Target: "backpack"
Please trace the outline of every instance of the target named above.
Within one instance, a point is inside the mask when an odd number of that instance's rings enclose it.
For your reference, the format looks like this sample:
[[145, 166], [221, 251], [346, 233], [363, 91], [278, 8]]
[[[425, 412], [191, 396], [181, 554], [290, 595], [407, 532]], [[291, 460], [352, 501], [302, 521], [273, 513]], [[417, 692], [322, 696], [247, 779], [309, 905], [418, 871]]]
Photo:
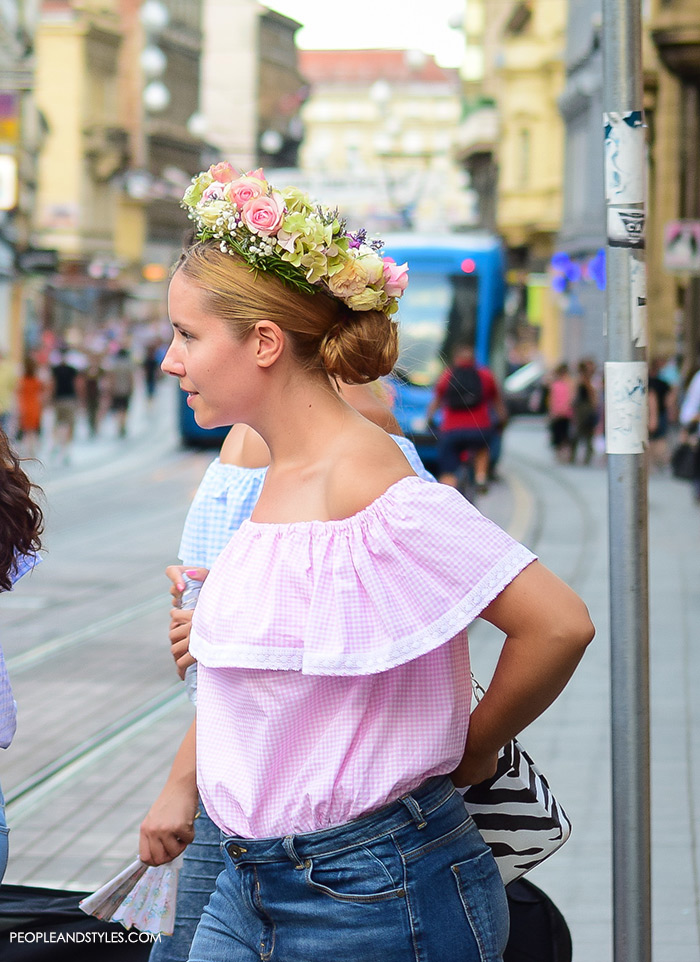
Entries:
[[522, 878], [510, 883], [506, 888], [510, 914], [510, 934], [508, 944], [503, 956], [503, 962], [572, 962], [572, 941], [568, 926], [562, 914], [547, 894], [527, 880]]
[[449, 382], [444, 397], [444, 403], [450, 410], [468, 410], [481, 404], [483, 399], [483, 389], [482, 380], [475, 365], [457, 366], [452, 369]]

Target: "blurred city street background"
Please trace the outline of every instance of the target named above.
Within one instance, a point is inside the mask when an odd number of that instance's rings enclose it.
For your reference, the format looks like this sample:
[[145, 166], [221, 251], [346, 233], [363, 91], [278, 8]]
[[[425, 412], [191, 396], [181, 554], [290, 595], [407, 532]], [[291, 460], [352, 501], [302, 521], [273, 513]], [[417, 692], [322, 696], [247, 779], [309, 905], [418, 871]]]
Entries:
[[[262, 166], [273, 185], [298, 184], [320, 201], [338, 205], [350, 228], [387, 237], [386, 253], [409, 263], [411, 282], [400, 307], [400, 361], [385, 390], [402, 428], [430, 463], [435, 444], [425, 414], [436, 381], [459, 338], [473, 342], [478, 363], [492, 369], [511, 414], [494, 480], [479, 507], [539, 553], [589, 604], [599, 633], [570, 689], [523, 738], [573, 818], [573, 839], [532, 877], [554, 898], [572, 928], [575, 962], [612, 962], [609, 609], [603, 364], [607, 356], [602, 47], [605, 28], [600, 0], [357, 0], [341, 14], [319, 0], [0, 0], [0, 422], [43, 492], [47, 518], [45, 561], [14, 592], [0, 596], [0, 636], [20, 710], [17, 737], [0, 762], [12, 836], [7, 882], [85, 890], [101, 885], [134, 857], [140, 821], [160, 788], [191, 713], [168, 654], [165, 565], [175, 560], [186, 507], [214, 451], [159, 366], [168, 342], [167, 282], [188, 222], [179, 203], [194, 174], [225, 158], [244, 173]], [[653, 962], [700, 962], [700, 791], [698, 759], [700, 658], [694, 636], [700, 623], [699, 488], [675, 477], [669, 464], [690, 379], [700, 366], [700, 40], [697, 0], [648, 0], [643, 6], [643, 97], [647, 187], [644, 295], [635, 301], [635, 320], [650, 363], [649, 525], [651, 618]], [[489, 679], [498, 639], [480, 622], [471, 636], [477, 675]], [[552, 450], [553, 384], [568, 392], [572, 435]], [[590, 411], [585, 431], [572, 403], [583, 391]]]

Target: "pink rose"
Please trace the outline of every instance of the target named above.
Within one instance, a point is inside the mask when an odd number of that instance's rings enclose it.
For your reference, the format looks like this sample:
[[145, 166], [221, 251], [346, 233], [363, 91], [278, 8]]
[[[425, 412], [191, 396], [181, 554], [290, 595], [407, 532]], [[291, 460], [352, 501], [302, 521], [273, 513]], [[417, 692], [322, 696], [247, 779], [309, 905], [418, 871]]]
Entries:
[[215, 181], [206, 188], [202, 195], [202, 202], [208, 202], [214, 200], [220, 200], [224, 199], [225, 188], [224, 184]]
[[285, 210], [284, 200], [281, 194], [274, 192], [252, 198], [244, 205], [241, 211], [242, 220], [251, 232], [263, 236], [268, 236], [275, 233], [280, 228]]
[[397, 265], [392, 257], [383, 257], [384, 266], [383, 271], [385, 280], [384, 289], [388, 297], [401, 297], [408, 284], [408, 264]]
[[228, 197], [230, 202], [234, 204], [241, 210], [247, 202], [264, 194], [266, 186], [265, 182], [252, 175], [245, 175], [231, 182], [228, 189]]
[[247, 172], [246, 176], [248, 177], [255, 178], [261, 181], [265, 182], [266, 180], [262, 167], [255, 171], [251, 171]]
[[237, 173], [233, 166], [228, 162], [224, 161], [210, 167], [209, 172], [214, 179], [216, 181], [220, 183], [228, 183], [236, 179]]

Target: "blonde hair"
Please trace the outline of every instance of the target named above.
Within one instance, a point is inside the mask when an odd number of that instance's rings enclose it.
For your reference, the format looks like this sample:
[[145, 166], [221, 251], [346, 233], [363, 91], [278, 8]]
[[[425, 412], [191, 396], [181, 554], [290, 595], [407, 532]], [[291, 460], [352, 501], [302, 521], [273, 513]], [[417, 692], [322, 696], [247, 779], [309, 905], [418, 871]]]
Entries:
[[251, 268], [237, 256], [222, 252], [214, 241], [194, 242], [184, 251], [175, 267], [201, 288], [208, 310], [232, 326], [236, 337], [245, 338], [259, 321], [268, 320], [277, 324], [290, 338], [293, 354], [306, 370], [324, 370], [329, 376], [350, 384], [368, 383], [391, 372], [398, 355], [397, 324], [379, 310], [353, 311], [340, 301], [322, 291], [307, 293], [288, 287], [276, 277]]

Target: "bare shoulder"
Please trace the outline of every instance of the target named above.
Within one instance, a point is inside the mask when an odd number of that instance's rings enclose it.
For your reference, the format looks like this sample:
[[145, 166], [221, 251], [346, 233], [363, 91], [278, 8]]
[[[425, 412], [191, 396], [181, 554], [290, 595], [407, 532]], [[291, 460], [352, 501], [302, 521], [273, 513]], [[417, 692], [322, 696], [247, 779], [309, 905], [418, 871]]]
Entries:
[[219, 456], [222, 463], [248, 468], [266, 467], [269, 462], [269, 451], [266, 444], [257, 432], [244, 423], [232, 425], [222, 445]]
[[382, 496], [393, 484], [406, 477], [416, 476], [413, 470], [395, 441], [384, 431], [371, 425], [359, 429], [351, 444], [337, 453], [329, 471], [327, 491], [329, 518], [343, 518], [352, 516], [365, 508]]

